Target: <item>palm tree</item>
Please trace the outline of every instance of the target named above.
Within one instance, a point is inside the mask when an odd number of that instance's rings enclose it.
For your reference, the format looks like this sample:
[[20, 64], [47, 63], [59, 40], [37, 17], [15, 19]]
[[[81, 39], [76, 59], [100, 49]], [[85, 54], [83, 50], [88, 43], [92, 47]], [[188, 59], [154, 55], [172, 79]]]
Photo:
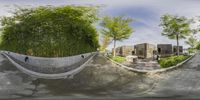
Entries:
[[177, 16], [174, 16], [172, 15], [167, 14], [161, 17], [161, 22], [160, 26], [162, 26], [163, 30], [162, 35], [166, 36], [170, 39], [176, 39], [177, 45], [177, 55], [179, 55], [179, 39], [183, 39], [190, 35], [191, 31], [189, 24], [190, 22], [188, 19], [182, 16], [181, 17]]
[[101, 25], [103, 27], [102, 31], [103, 35], [106, 35], [111, 38], [111, 39], [114, 43], [113, 51], [113, 55], [115, 58], [116, 52], [115, 54], [116, 50], [115, 52], [116, 45], [116, 41], [121, 41], [125, 39], [129, 38], [133, 31], [133, 30], [129, 25], [132, 21], [132, 19], [130, 18], [126, 18], [121, 16], [117, 17], [111, 17], [105, 16], [107, 17], [104, 17], [102, 22]]

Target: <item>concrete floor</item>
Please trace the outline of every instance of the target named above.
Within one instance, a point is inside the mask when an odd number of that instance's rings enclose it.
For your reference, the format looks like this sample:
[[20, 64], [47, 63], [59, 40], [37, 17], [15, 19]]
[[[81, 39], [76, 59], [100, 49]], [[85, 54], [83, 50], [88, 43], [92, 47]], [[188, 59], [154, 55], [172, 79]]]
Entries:
[[112, 63], [100, 55], [96, 56], [90, 64], [82, 71], [71, 79], [61, 79], [53, 80], [39, 79], [33, 78], [27, 75], [20, 72], [10, 63], [2, 56], [0, 56], [0, 99], [6, 98], [31, 99], [39, 99], [43, 98], [50, 99], [57, 98], [86, 99], [114, 99], [118, 98], [129, 99], [135, 98], [140, 99], [155, 99], [178, 98], [182, 99], [195, 98], [200, 98], [200, 72], [200, 55], [198, 54], [188, 62], [178, 69], [173, 71], [160, 74], [138, 74], [124, 69], [118, 66], [113, 65]]
[[178, 96], [183, 97], [200, 97], [200, 56], [198, 53], [197, 55], [181, 67], [180, 69], [176, 70], [163, 74], [159, 75], [160, 77], [159, 81], [155, 87], [150, 91], [147, 94], [151, 96], [168, 97]]

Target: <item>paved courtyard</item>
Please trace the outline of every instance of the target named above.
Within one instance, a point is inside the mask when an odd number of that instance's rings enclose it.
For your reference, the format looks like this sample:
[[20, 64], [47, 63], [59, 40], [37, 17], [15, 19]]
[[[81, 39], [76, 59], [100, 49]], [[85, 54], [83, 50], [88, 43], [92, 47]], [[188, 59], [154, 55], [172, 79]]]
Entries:
[[101, 55], [96, 56], [87, 66], [86, 68], [76, 75], [71, 79], [59, 79], [55, 80], [41, 79], [33, 78], [21, 72], [14, 66], [10, 63], [2, 56], [0, 56], [0, 98], [28, 98], [26, 97], [33, 98], [57, 98], [61, 97], [74, 99], [79, 98], [99, 98], [103, 99], [108, 98], [145, 98], [143, 97], [160, 98], [164, 97], [171, 98], [200, 98], [200, 80], [199, 82], [200, 76], [200, 55], [198, 54], [179, 69], [164, 73], [160, 74], [138, 74], [127, 70], [113, 64]]
[[136, 69], [145, 70], [149, 70], [160, 69], [161, 68], [157, 61], [155, 60], [150, 60], [142, 59], [138, 59], [137, 63], [125, 62], [121, 64], [128, 66], [129, 67], [131, 67]]
[[160, 78], [158, 83], [156, 83], [156, 86], [150, 91], [146, 94], [153, 96], [170, 97], [176, 96], [183, 97], [181, 96], [188, 97], [200, 97], [200, 61], [200, 54], [198, 54], [188, 62], [181, 67], [180, 69], [169, 72], [164, 74], [160, 74]]

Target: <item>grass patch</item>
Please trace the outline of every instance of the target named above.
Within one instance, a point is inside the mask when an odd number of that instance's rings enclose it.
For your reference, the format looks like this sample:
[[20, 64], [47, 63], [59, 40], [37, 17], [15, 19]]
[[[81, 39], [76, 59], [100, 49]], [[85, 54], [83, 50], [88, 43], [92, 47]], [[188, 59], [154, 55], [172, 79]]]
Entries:
[[110, 56], [108, 57], [115, 61], [121, 63], [119, 62], [123, 62], [127, 60], [126, 59], [125, 57], [118, 56], [112, 57], [114, 56]]
[[185, 60], [191, 56], [185, 56], [181, 55], [179, 56], [173, 56], [165, 58], [163, 58], [158, 61], [161, 67], [163, 68], [167, 68], [171, 66], [173, 66]]

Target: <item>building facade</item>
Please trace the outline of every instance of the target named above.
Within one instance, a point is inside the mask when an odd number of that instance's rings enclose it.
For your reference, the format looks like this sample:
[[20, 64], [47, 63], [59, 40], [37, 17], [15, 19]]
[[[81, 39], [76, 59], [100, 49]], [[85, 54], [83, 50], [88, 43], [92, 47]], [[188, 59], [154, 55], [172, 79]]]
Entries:
[[172, 44], [157, 44], [157, 52], [160, 56], [161, 57], [167, 57], [172, 55], [173, 53], [173, 51]]
[[[177, 54], [178, 46], [173, 46], [173, 53], [176, 54]], [[179, 54], [183, 54], [183, 47], [181, 46], [179, 46]]]
[[116, 50], [116, 55], [120, 56], [124, 56], [124, 57], [129, 55], [133, 55], [134, 53], [134, 46], [120, 46], [122, 47], [117, 47]]
[[[131, 55], [135, 55], [139, 58], [143, 58], [144, 59], [149, 58], [153, 58], [155, 59], [158, 54], [161, 57], [166, 57], [170, 56], [174, 54], [177, 54], [177, 46], [172, 46], [172, 44], [157, 44], [157, 46], [152, 44], [147, 43], [143, 43], [141, 44], [137, 44], [133, 46], [121, 46], [116, 48], [116, 55], [120, 56], [124, 56], [125, 57]], [[179, 46], [180, 54], [183, 54], [183, 47], [181, 46]]]
[[156, 49], [156, 46], [152, 44], [144, 43], [140, 44], [138, 44], [134, 46], [134, 52], [137, 57], [138, 55], [138, 58], [153, 58], [154, 57], [154, 53]]

